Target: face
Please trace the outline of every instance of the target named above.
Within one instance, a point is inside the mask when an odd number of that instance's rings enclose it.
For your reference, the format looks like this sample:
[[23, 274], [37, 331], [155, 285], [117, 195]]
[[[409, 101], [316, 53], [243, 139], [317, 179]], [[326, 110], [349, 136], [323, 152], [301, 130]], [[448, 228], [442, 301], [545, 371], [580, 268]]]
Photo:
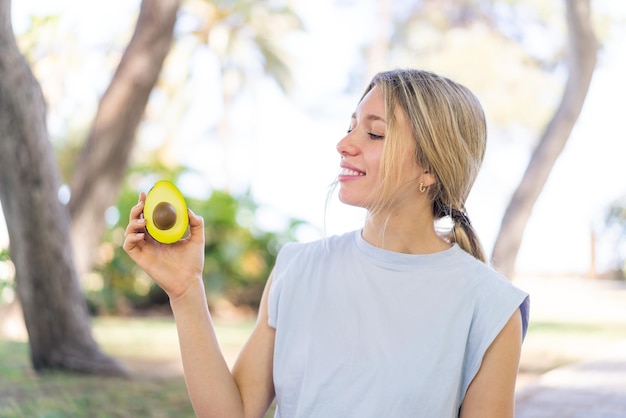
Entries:
[[[341, 156], [341, 170], [338, 179], [340, 185], [339, 198], [343, 203], [366, 208], [372, 206], [372, 191], [377, 189], [380, 178], [380, 164], [384, 142], [387, 134], [387, 125], [384, 99], [379, 89], [375, 86], [363, 99], [358, 105], [355, 112], [352, 116], [348, 133], [337, 145], [337, 149]], [[397, 163], [404, 165], [402, 172], [404, 177], [398, 180], [406, 187], [398, 187], [393, 202], [398, 202], [418, 197], [417, 185], [422, 172], [416, 163], [413, 157], [414, 146], [411, 140], [406, 142], [412, 144], [402, 155], [401, 160]], [[411, 130], [408, 121], [402, 111], [397, 111], [395, 115], [399, 136], [410, 135]]]

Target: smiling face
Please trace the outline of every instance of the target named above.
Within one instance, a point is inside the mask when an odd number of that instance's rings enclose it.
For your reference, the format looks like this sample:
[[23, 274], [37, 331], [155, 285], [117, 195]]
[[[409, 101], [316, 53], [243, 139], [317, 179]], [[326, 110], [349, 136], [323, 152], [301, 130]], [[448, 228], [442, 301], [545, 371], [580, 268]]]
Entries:
[[343, 203], [356, 206], [366, 207], [370, 193], [376, 186], [384, 140], [386, 133], [385, 109], [383, 99], [378, 88], [373, 88], [358, 105], [355, 112], [352, 116], [348, 133], [337, 145], [337, 149], [341, 156], [341, 170], [338, 179], [340, 185], [339, 198]]
[[[381, 207], [380, 196], [388, 194], [383, 190], [393, 190], [393, 196], [382, 196], [386, 200], [382, 206], [411, 203], [415, 198], [420, 198], [417, 186], [419, 182], [426, 182], [427, 187], [432, 181], [425, 178], [424, 170], [419, 167], [414, 158], [415, 148], [409, 123], [403, 112], [398, 108], [395, 113], [393, 139], [390, 135], [384, 99], [379, 88], [374, 86], [362, 99], [353, 115], [347, 135], [338, 143], [337, 148], [342, 157], [340, 173], [338, 179], [340, 185], [339, 199], [344, 203], [369, 209]], [[381, 165], [386, 141], [396, 141], [395, 145], [401, 146], [400, 160], [394, 162], [393, 176]], [[393, 181], [395, 184], [383, 186], [383, 181]]]

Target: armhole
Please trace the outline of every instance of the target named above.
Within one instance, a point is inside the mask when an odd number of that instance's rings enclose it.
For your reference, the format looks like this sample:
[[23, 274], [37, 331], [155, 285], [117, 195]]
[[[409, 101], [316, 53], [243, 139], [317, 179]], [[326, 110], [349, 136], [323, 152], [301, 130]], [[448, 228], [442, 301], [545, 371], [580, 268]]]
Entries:
[[[492, 323], [486, 331], [485, 336], [479, 343], [477, 347], [470, 354], [469, 358], [470, 362], [464, 369], [463, 376], [462, 396], [461, 400], [464, 398], [471, 383], [476, 376], [481, 366], [485, 354], [491, 345], [514, 314], [516, 310], [520, 310], [522, 321], [522, 342], [527, 332], [529, 320], [529, 295], [516, 288], [515, 302], [502, 311]], [[520, 303], [519, 296], [524, 296]], [[468, 341], [468, 349], [469, 347], [469, 339]]]
[[270, 286], [267, 304], [268, 316], [268, 325], [276, 330], [278, 319], [278, 314], [280, 298], [281, 292], [282, 294], [284, 271], [284, 258], [292, 244], [287, 244], [278, 252], [272, 274], [272, 282]]
[[269, 326], [275, 329], [277, 324], [278, 318], [278, 308], [282, 286], [282, 280], [279, 279], [275, 269], [272, 278], [272, 282], [269, 291], [269, 295], [267, 299], [267, 303], [268, 321]]
[[522, 321], [522, 341], [524, 341], [528, 330], [529, 324], [530, 303], [530, 299], [527, 294], [525, 298], [522, 302], [519, 307], [521, 313]]

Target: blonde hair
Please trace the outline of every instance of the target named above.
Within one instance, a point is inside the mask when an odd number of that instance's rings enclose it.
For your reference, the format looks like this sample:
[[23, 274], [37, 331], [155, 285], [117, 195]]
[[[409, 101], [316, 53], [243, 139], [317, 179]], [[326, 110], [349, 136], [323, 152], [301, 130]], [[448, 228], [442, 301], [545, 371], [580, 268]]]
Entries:
[[387, 131], [381, 158], [381, 181], [374, 194], [376, 205], [367, 210], [378, 212], [391, 205], [394, 193], [399, 186], [399, 179], [403, 178], [402, 165], [397, 163], [410, 144], [399, 134], [395, 114], [399, 108], [405, 113], [411, 127], [416, 163], [434, 175], [437, 182], [427, 189], [432, 203], [433, 214], [436, 221], [448, 217], [452, 220], [453, 226], [444, 237], [450, 242], [455, 242], [463, 249], [481, 261], [486, 261], [483, 249], [466, 213], [465, 203], [479, 170], [485, 153], [487, 130], [483, 109], [475, 95], [467, 88], [449, 79], [427, 71], [411, 69], [400, 69], [379, 73], [374, 76], [363, 97], [374, 87], [378, 87], [383, 95], [387, 117]]

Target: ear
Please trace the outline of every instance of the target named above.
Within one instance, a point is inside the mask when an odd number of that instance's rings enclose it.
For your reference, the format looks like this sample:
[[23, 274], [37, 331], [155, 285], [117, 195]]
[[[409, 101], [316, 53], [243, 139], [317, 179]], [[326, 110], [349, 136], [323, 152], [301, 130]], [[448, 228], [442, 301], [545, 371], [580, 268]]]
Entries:
[[429, 187], [433, 185], [437, 182], [437, 179], [435, 175], [429, 170], [424, 169], [426, 170], [423, 170], [422, 174], [419, 179], [420, 183], [421, 181], [425, 187]]

